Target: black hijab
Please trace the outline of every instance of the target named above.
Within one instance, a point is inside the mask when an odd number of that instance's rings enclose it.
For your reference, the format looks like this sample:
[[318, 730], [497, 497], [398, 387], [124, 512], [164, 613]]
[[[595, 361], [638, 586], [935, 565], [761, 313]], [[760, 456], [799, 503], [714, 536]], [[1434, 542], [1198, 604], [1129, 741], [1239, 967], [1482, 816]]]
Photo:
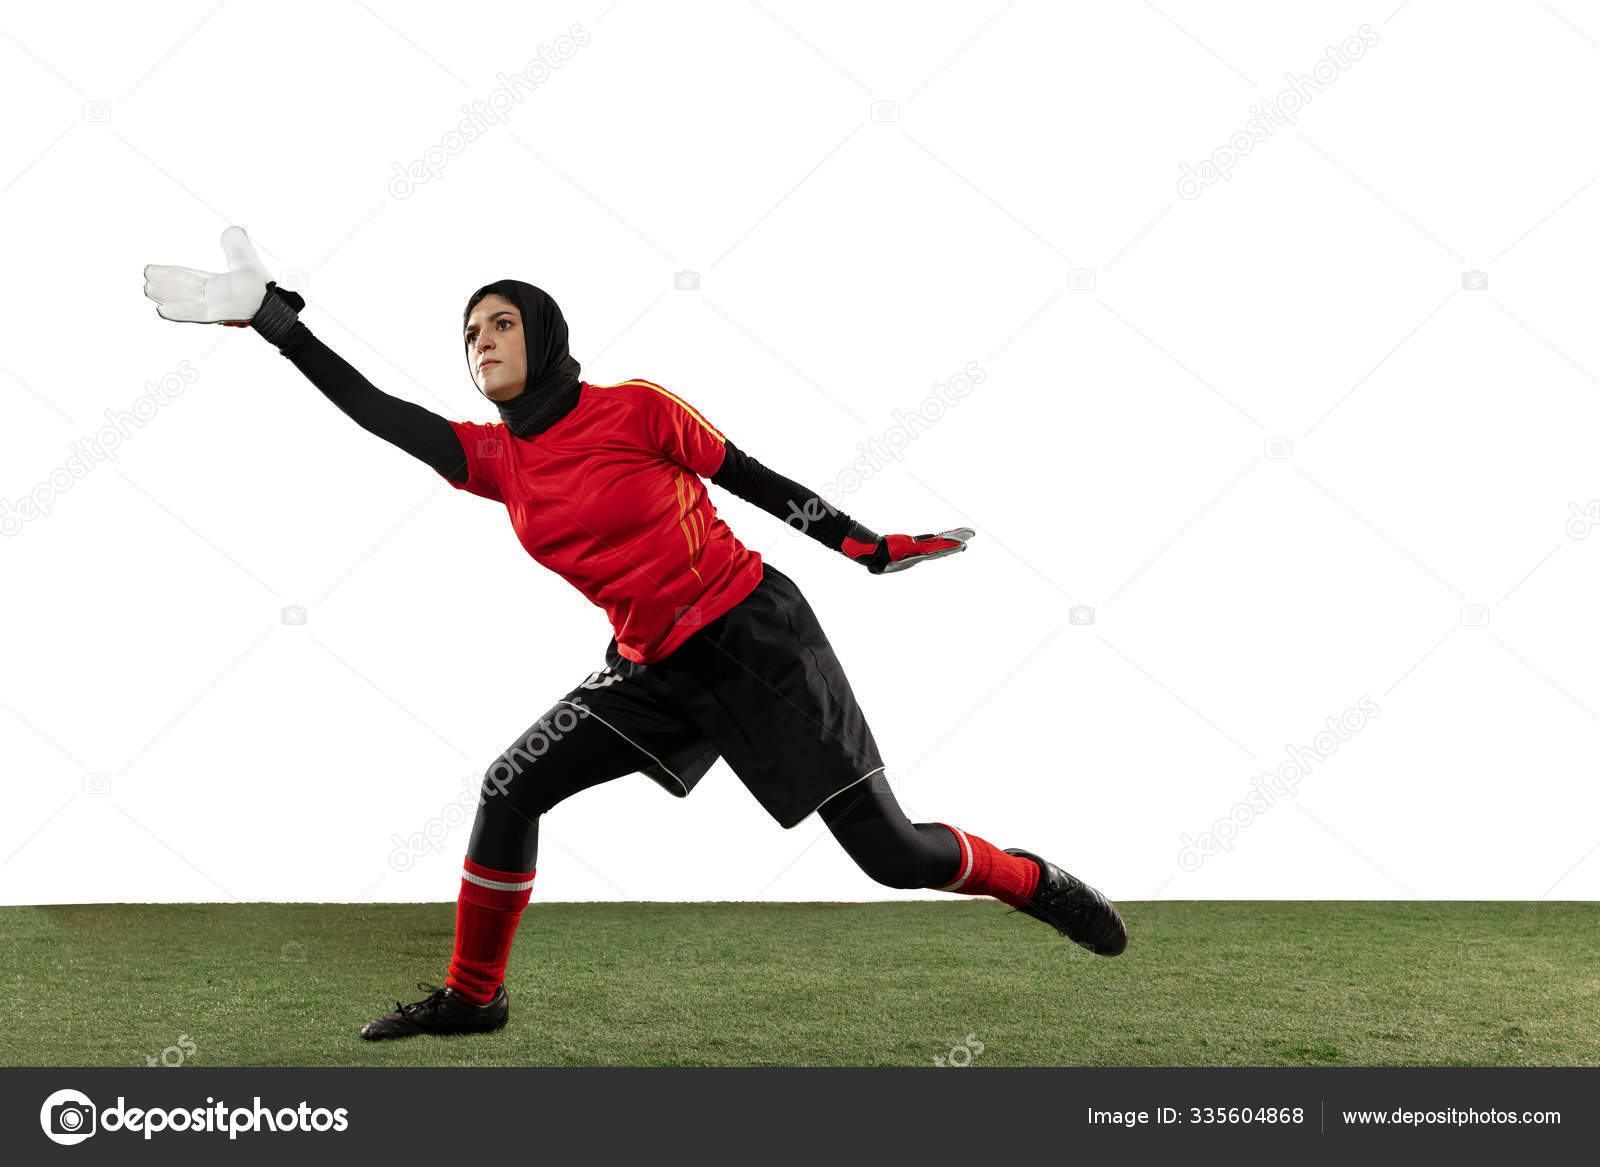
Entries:
[[[522, 393], [508, 400], [494, 402], [504, 423], [515, 436], [526, 438], [542, 433], [571, 412], [580, 396], [580, 364], [568, 351], [568, 326], [558, 305], [545, 291], [523, 281], [506, 279], [482, 286], [470, 297], [463, 315], [463, 334], [473, 308], [488, 295], [500, 295], [512, 303], [521, 314], [528, 374]], [[470, 373], [474, 367], [470, 347], [466, 350]]]

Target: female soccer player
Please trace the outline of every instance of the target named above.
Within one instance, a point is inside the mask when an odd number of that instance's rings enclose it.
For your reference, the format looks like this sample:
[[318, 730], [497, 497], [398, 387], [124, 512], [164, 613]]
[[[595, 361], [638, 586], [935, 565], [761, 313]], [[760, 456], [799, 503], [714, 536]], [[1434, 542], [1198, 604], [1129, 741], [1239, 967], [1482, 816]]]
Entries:
[[1025, 850], [1003, 850], [952, 825], [910, 822], [890, 790], [876, 743], [824, 632], [795, 584], [739, 541], [715, 513], [702, 478], [750, 501], [878, 575], [965, 550], [972, 530], [881, 537], [741, 451], [672, 391], [642, 379], [601, 386], [580, 380], [562, 312], [547, 293], [522, 281], [501, 280], [474, 291], [463, 315], [463, 345], [476, 387], [500, 412], [495, 425], [453, 421], [380, 391], [312, 334], [297, 316], [305, 300], [271, 282], [242, 229], [231, 226], [221, 239], [230, 270], [219, 275], [163, 265], [145, 268], [145, 293], [167, 320], [254, 327], [353, 421], [429, 465], [455, 487], [503, 504], [525, 550], [606, 611], [614, 631], [603, 669], [572, 689], [493, 763], [486, 773], [459, 889], [454, 954], [444, 988], [418, 982], [428, 996], [367, 1023], [365, 1039], [488, 1031], [505, 1026], [509, 1009], [504, 978], [515, 930], [534, 883], [539, 817], [575, 792], [639, 771], [684, 798], [720, 755], [781, 827], [791, 828], [815, 811], [861, 870], [882, 885], [991, 896], [1050, 925], [1091, 952], [1116, 956], [1127, 944], [1126, 926], [1111, 901], [1059, 867]]

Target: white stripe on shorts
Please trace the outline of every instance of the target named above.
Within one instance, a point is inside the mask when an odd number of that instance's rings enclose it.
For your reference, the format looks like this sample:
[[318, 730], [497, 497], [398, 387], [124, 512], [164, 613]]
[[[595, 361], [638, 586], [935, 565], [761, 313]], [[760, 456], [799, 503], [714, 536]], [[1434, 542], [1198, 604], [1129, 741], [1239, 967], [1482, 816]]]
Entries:
[[886, 767], [880, 766], [859, 777], [828, 796], [819, 803], [812, 813], [820, 811], [821, 807], [834, 798], [864, 781], [883, 771]]
[[591, 710], [574, 702], [563, 700], [557, 703], [586, 711], [587, 716], [593, 717], [648, 757], [683, 790], [684, 798], [689, 794], [689, 788], [677, 774], [663, 761], [602, 717]]

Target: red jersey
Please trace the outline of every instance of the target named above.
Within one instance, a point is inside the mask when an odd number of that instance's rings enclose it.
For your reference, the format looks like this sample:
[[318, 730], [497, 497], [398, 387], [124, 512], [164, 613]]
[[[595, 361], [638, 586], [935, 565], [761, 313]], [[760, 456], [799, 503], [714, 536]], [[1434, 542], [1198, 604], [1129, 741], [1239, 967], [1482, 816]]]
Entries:
[[468, 480], [450, 485], [505, 504], [518, 539], [535, 560], [564, 578], [608, 614], [621, 657], [643, 664], [664, 659], [698, 628], [720, 616], [748, 595], [762, 579], [761, 557], [744, 546], [717, 515], [702, 481], [718, 472], [725, 454], [725, 438], [694, 409], [659, 385], [637, 379], [606, 387], [582, 383], [579, 401], [567, 416], [527, 440], [512, 435], [503, 423], [451, 422], [467, 458]]

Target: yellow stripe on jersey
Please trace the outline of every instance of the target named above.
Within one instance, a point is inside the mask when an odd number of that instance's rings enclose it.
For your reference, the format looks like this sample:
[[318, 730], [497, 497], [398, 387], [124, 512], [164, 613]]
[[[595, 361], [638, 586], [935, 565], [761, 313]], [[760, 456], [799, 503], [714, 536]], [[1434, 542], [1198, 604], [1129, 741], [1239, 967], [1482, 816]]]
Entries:
[[696, 421], [719, 442], [726, 443], [725, 436], [705, 419], [696, 409], [680, 398], [660, 385], [641, 379], [632, 379], [607, 388], [630, 386], [646, 387], [653, 390], [679, 405]]
[[694, 500], [693, 492], [694, 488], [687, 472], [680, 469], [674, 474], [674, 481], [679, 513], [680, 532], [685, 536], [690, 563], [690, 570], [700, 582], [704, 583], [694, 563], [698, 558], [703, 538], [697, 545], [696, 536], [700, 529], [697, 517], [690, 509]]

